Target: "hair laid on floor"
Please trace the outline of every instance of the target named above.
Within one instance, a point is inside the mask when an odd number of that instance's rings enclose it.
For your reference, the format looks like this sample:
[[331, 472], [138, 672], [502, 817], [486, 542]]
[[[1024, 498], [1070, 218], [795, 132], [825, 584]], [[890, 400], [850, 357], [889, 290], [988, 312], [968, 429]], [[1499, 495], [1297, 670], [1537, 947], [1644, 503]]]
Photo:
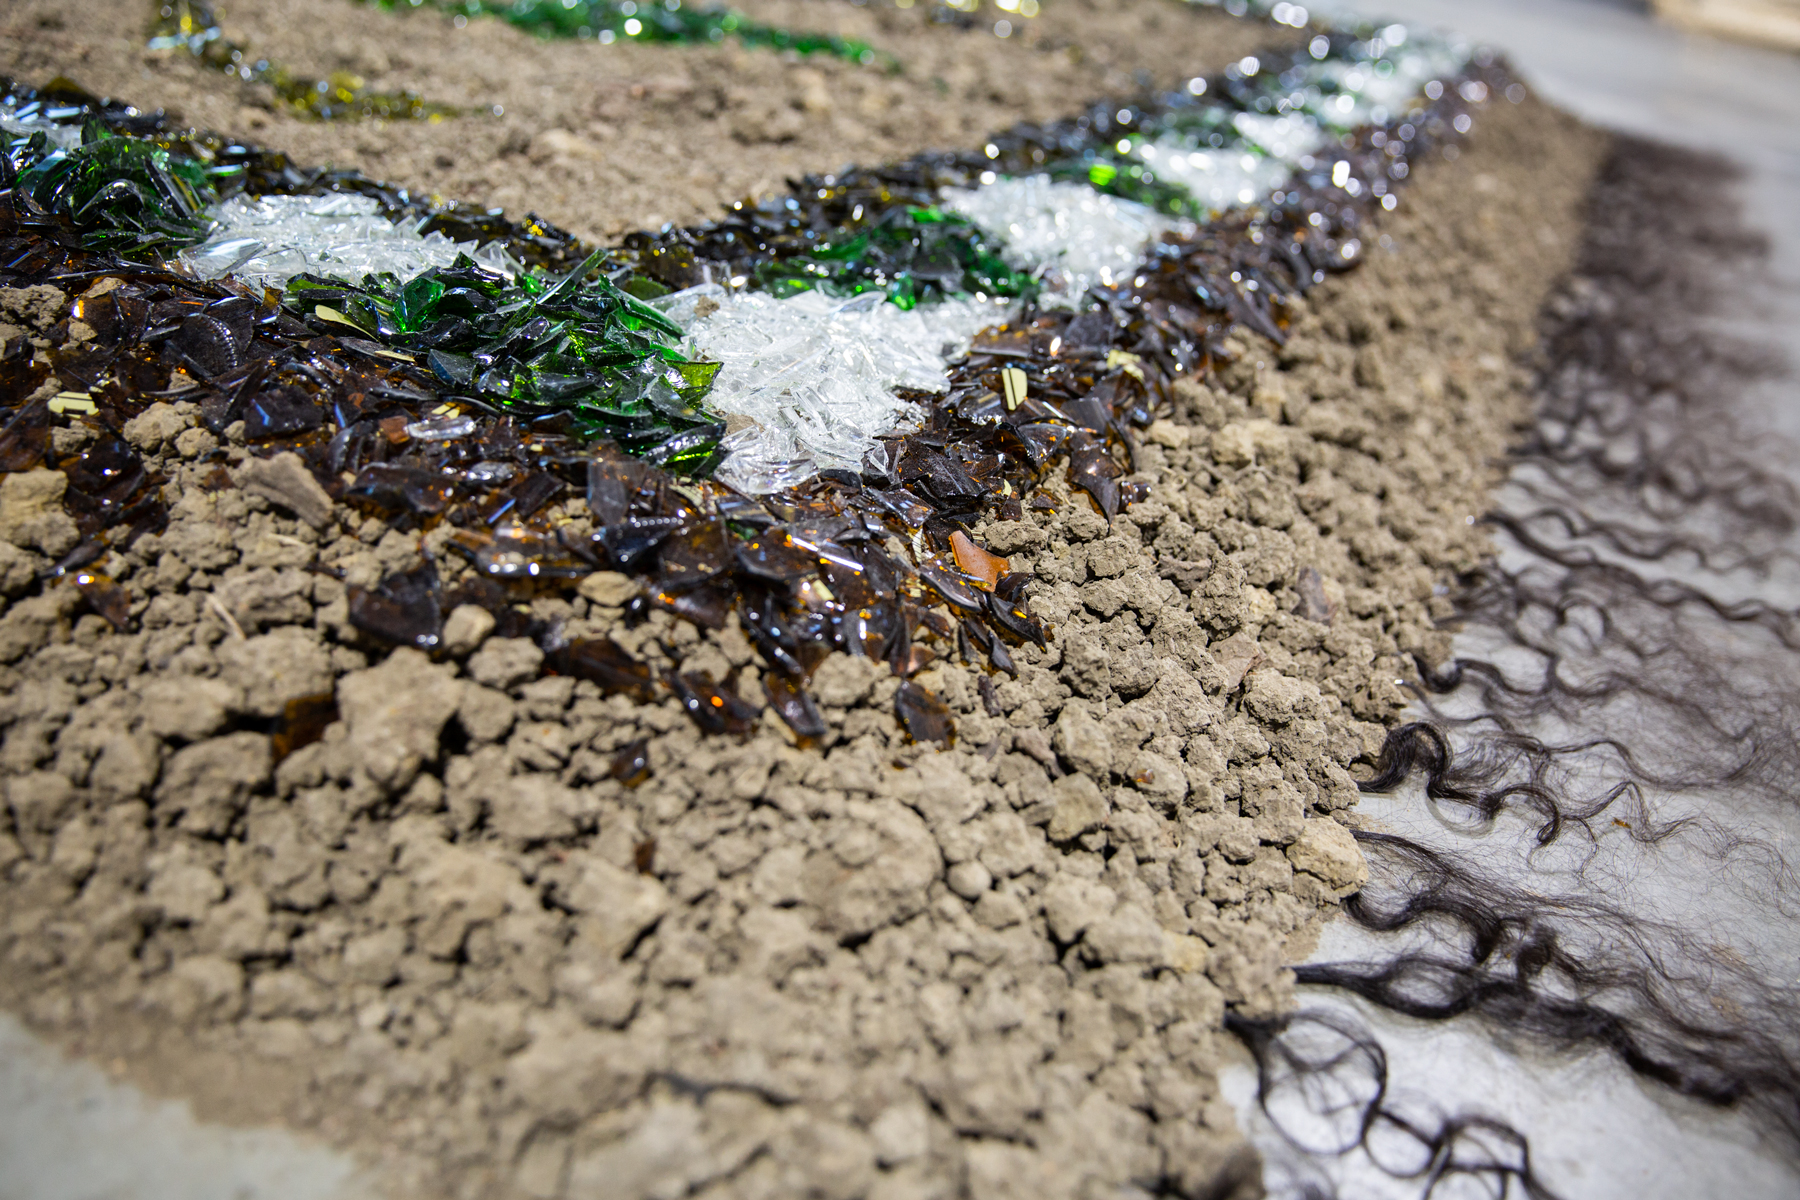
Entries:
[[[1749, 389], [1781, 376], [1776, 356], [1719, 330], [1726, 290], [1754, 277], [1768, 244], [1745, 230], [1724, 189], [1736, 172], [1714, 157], [1620, 136], [1591, 194], [1588, 227], [1574, 276], [1544, 310], [1537, 422], [1516, 450], [1492, 525], [1519, 551], [1463, 579], [1456, 620], [1480, 654], [1419, 668], [1424, 719], [1390, 731], [1364, 792], [1389, 792], [1418, 777], [1437, 815], [1478, 838], [1454, 854], [1390, 832], [1357, 831], [1373, 877], [1343, 908], [1353, 922], [1403, 948], [1353, 961], [1301, 965], [1299, 983], [1332, 986], [1414, 1019], [1479, 1016], [1499, 1035], [1560, 1051], [1608, 1051], [1637, 1073], [1705, 1103], [1747, 1109], [1800, 1161], [1800, 997], [1790, 964], [1729, 940], [1707, 910], [1681, 909], [1637, 886], [1686, 857], [1744, 902], [1792, 917], [1800, 892], [1779, 835], [1800, 817], [1800, 612], [1754, 595], [1792, 593], [1799, 571], [1800, 494], [1734, 416]], [[1402, 1130], [1430, 1168], [1388, 1171], [1436, 1188], [1469, 1134], [1483, 1149], [1466, 1172], [1547, 1197], [1516, 1131], [1483, 1118], [1457, 1117], [1412, 1128], [1387, 1116], [1386, 1059], [1372, 1036], [1344, 1018], [1305, 1014], [1268, 1025], [1232, 1024], [1258, 1060], [1261, 1104], [1278, 1128], [1293, 1128], [1277, 1111], [1302, 1092], [1312, 1099], [1310, 1122], [1337, 1127], [1357, 1112], [1342, 1146], [1296, 1146], [1315, 1156], [1360, 1147], [1378, 1162], [1376, 1136]], [[1507, 817], [1526, 822], [1513, 859]]]

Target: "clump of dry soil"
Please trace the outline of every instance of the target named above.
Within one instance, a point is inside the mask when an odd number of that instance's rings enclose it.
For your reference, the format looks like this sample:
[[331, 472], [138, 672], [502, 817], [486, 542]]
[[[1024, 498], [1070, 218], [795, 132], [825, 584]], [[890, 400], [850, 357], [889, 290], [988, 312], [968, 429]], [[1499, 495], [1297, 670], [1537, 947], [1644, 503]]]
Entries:
[[[216, 442], [181, 405], [155, 407], [126, 431], [170, 480], [171, 526], [102, 566], [132, 591], [138, 632], [120, 633], [35, 575], [66, 537], [48, 471], [0, 483], [1, 682], [0, 1001], [70, 1048], [116, 1061], [154, 1090], [191, 1097], [204, 1115], [311, 1128], [383, 1165], [396, 1195], [953, 1197], [1251, 1194], [1257, 1167], [1215, 1085], [1226, 1010], [1272, 1015], [1291, 1003], [1290, 962], [1365, 870], [1351, 837], [1354, 778], [1400, 710], [1411, 655], [1443, 656], [1441, 584], [1489, 549], [1470, 524], [1526, 400], [1537, 305], [1568, 263], [1601, 139], [1533, 102], [1490, 105], [1458, 162], [1422, 166], [1364, 268], [1315, 290], [1282, 347], [1245, 339], [1214, 379], [1181, 384], [1179, 410], [1152, 427], [1141, 462], [1151, 495], [1111, 525], [1055, 481], [1056, 510], [978, 529], [982, 542], [1038, 575], [1032, 607], [1058, 626], [1048, 650], [1019, 650], [1016, 680], [941, 660], [919, 674], [956, 712], [955, 749], [909, 745], [892, 715], [897, 679], [864, 660], [833, 657], [815, 679], [830, 735], [801, 749], [772, 715], [746, 740], [702, 737], [673, 700], [647, 707], [541, 671], [542, 652], [469, 609], [453, 617], [443, 660], [373, 646], [347, 623], [343, 588], [410, 565], [435, 544], [293, 491], [277, 469], [227, 442], [230, 484], [217, 477]], [[639, 656], [754, 682], [755, 656], [735, 625], [715, 636], [664, 615], [624, 627], [630, 580], [602, 574], [532, 605], [571, 636], [610, 635]], [[343, 718], [320, 741], [276, 762], [264, 726], [289, 698], [333, 689]], [[68, 313], [69, 295], [6, 293], [0, 319], [38, 332]], [[652, 776], [634, 789], [612, 778], [616, 751], [646, 738]], [[583, 210], [592, 229], [646, 208], [611, 197]], [[135, 98], [157, 100], [186, 67], [167, 66]], [[988, 112], [1024, 116], [1009, 92]], [[880, 140], [884, 157], [926, 142]]]

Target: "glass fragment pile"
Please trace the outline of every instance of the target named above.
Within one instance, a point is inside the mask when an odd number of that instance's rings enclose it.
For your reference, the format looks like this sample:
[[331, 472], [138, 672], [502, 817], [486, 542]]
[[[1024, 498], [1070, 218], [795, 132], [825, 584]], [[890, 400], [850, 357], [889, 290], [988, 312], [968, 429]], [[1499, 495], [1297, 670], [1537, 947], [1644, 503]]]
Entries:
[[397, 222], [384, 218], [374, 197], [330, 192], [324, 195], [238, 195], [207, 210], [215, 225], [206, 243], [183, 250], [180, 258], [202, 278], [217, 279], [229, 275], [253, 285], [283, 289], [297, 274], [310, 273], [360, 281], [365, 275], [389, 274], [408, 280], [432, 268], [451, 268], [463, 254], [490, 272], [512, 278], [520, 269], [499, 242], [453, 241], [439, 231], [420, 233], [424, 219]]
[[[1234, 326], [1281, 342], [1288, 300], [1360, 260], [1368, 224], [1421, 153], [1453, 143], [1490, 90], [1508, 84], [1500, 67], [1387, 30], [1322, 31], [1290, 59], [1249, 59], [1149, 103], [1099, 104], [1063, 122], [1008, 130], [977, 149], [799, 180], [789, 192], [696, 227], [633, 235], [609, 250], [588, 249], [546, 222], [426, 202], [351, 172], [304, 171], [269, 151], [187, 131], [59, 82], [0, 90], [0, 285], [51, 283], [73, 291], [93, 338], [36, 351], [22, 338], [0, 347], [0, 470], [58, 467], [84, 541], [54, 568], [102, 615], [126, 623], [125, 588], [100, 573], [110, 553], [167, 521], [156, 479], [119, 431], [158, 398], [191, 400], [215, 433], [237, 425], [255, 454], [296, 453], [330, 496], [412, 531], [444, 524], [464, 566], [430, 563], [350, 593], [350, 622], [372, 639], [434, 650], [456, 604], [487, 607], [505, 634], [539, 638], [551, 669], [643, 698], [673, 694], [706, 730], [747, 732], [765, 702], [803, 739], [824, 732], [806, 680], [832, 649], [875, 658], [908, 677], [936, 655], [957, 652], [1010, 672], [1013, 647], [1053, 636], [1029, 608], [1030, 578], [972, 540], [980, 519], [1018, 520], [1055, 469], [1108, 520], [1144, 493], [1130, 478], [1139, 432], [1169, 404], [1173, 382], [1222, 360]], [[513, 603], [519, 592], [561, 587], [600, 569], [638, 580], [629, 621], [657, 607], [714, 630], [736, 619], [765, 659], [762, 698], [679, 668], [662, 679], [606, 638], [568, 643]], [[953, 737], [942, 703], [909, 681], [895, 703], [914, 738]], [[87, 421], [95, 436], [72, 458], [58, 459], [49, 432], [57, 419]]]

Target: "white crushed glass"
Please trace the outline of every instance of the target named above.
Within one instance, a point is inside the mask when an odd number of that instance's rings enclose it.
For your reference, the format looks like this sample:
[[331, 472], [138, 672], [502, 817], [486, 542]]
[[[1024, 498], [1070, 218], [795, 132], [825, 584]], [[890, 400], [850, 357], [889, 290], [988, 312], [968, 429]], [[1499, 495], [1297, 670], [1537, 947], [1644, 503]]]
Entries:
[[80, 124], [62, 124], [40, 116], [19, 117], [15, 106], [0, 104], [0, 130], [12, 135], [27, 137], [42, 131], [51, 146], [64, 150], [73, 149], [82, 143], [82, 130]]
[[[1214, 214], [1265, 200], [1291, 177], [1293, 166], [1284, 159], [1268, 156], [1242, 142], [1221, 149], [1192, 147], [1175, 138], [1139, 147], [1135, 153], [1154, 168], [1161, 179], [1181, 185]], [[1323, 144], [1322, 132], [1313, 146]]]
[[490, 484], [505, 482], [517, 474], [514, 464], [496, 461], [481, 461], [468, 468], [464, 473], [464, 478], [471, 483]]
[[1151, 168], [1160, 180], [1183, 186], [1214, 215], [1240, 207], [1262, 203], [1289, 181], [1295, 168], [1311, 169], [1319, 157], [1327, 156], [1335, 136], [1365, 124], [1383, 124], [1415, 104], [1428, 80], [1454, 77], [1468, 62], [1469, 48], [1436, 41], [1408, 40], [1403, 26], [1389, 26], [1362, 46], [1373, 58], [1355, 61], [1332, 59], [1301, 66], [1280, 77], [1287, 90], [1269, 112], [1239, 112], [1231, 118], [1231, 131], [1218, 146], [1197, 134], [1170, 133], [1131, 145], [1130, 153]]
[[408, 423], [403, 428], [409, 438], [419, 441], [451, 441], [470, 436], [476, 432], [477, 424], [472, 418], [465, 416], [435, 416]]
[[897, 386], [940, 392], [946, 389], [945, 358], [963, 352], [974, 333], [1008, 319], [1017, 309], [1013, 303], [959, 297], [903, 311], [876, 292], [845, 300], [810, 291], [782, 300], [762, 294], [729, 293], [718, 285], [703, 285], [663, 299], [658, 305], [686, 329], [688, 354], [723, 364], [707, 400], [712, 409], [744, 420], [723, 443], [730, 454], [716, 477], [746, 493], [763, 494], [799, 482], [822, 468], [857, 468], [877, 437], [917, 425], [917, 411], [892, 393]]
[[1145, 205], [1103, 194], [1085, 183], [1053, 181], [1047, 174], [1003, 179], [972, 189], [944, 189], [939, 200], [945, 209], [959, 213], [1005, 244], [1004, 256], [1012, 267], [1038, 272], [1045, 288], [1039, 300], [1044, 307], [1079, 307], [1090, 286], [1109, 285], [1128, 277], [1142, 262], [1146, 246], [1170, 230], [1193, 230], [1192, 224], [1159, 213]]
[[[1403, 26], [1390, 26], [1381, 32], [1381, 37], [1398, 37], [1400, 41], [1382, 46], [1388, 57], [1376, 62], [1328, 61], [1317, 65], [1318, 82], [1335, 85], [1337, 96], [1325, 97], [1313, 106], [1317, 118], [1336, 133], [1346, 131], [1368, 123], [1380, 124], [1403, 113], [1419, 99], [1421, 90], [1430, 80], [1448, 80], [1462, 71], [1472, 55], [1468, 46], [1430, 39], [1409, 41]], [[1405, 52], [1393, 53], [1401, 44], [1406, 46]]]
[[481, 266], [511, 277], [521, 269], [498, 243], [455, 242], [438, 231], [420, 235], [417, 221], [393, 222], [381, 217], [375, 199], [346, 193], [317, 196], [239, 196], [212, 206], [207, 213], [216, 224], [207, 242], [183, 251], [180, 258], [199, 276], [211, 279], [230, 274], [261, 286], [284, 287], [291, 278], [304, 272], [356, 282], [367, 274], [389, 271], [404, 281], [435, 267], [449, 267], [460, 254], [467, 253]]

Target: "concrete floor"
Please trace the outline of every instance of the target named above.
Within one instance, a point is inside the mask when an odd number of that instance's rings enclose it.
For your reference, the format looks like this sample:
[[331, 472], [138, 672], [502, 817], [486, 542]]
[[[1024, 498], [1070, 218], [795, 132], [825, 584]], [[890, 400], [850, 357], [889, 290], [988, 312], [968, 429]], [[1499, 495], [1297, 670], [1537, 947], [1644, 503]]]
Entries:
[[[1773, 237], [1767, 273], [1741, 281], [1741, 293], [1724, 317], [1735, 335], [1785, 350], [1791, 365], [1800, 360], [1800, 58], [1689, 35], [1655, 24], [1627, 4], [1582, 0], [1332, 0], [1325, 9], [1458, 32], [1472, 42], [1503, 50], [1541, 95], [1597, 124], [1690, 147], [1720, 151], [1748, 169], [1737, 193], [1750, 223]], [[1505, 1052], [1485, 1031], [1466, 1022], [1431, 1025], [1399, 1018], [1318, 988], [1305, 996], [1306, 1005], [1359, 1016], [1388, 1054], [1391, 1083], [1417, 1107], [1498, 1117], [1529, 1137], [1533, 1162], [1545, 1183], [1561, 1196], [1626, 1200], [1759, 1199], [1800, 1195], [1800, 1165], [1763, 1144], [1745, 1121], [1643, 1084], [1612, 1057], [1557, 1058]], [[1800, 981], [1800, 947], [1792, 921], [1770, 920], [1764, 892], [1719, 874], [1710, 858], [1644, 860], [1625, 838], [1603, 839], [1585, 870], [1657, 909], [1703, 920], [1735, 945], [1754, 947], [1775, 977]], [[1420, 1180], [1395, 1180], [1359, 1154], [1324, 1160], [1298, 1157], [1253, 1109], [1254, 1078], [1243, 1068], [1225, 1082], [1248, 1130], [1265, 1150], [1271, 1193], [1292, 1196], [1304, 1180], [1327, 1180], [1345, 1197], [1419, 1197]], [[1483, 861], [1552, 877], [1559, 866], [1533, 857], [1523, 822], [1506, 823], [1476, 843], [1439, 819], [1419, 790], [1365, 799], [1364, 810], [1397, 832], [1448, 850], [1480, 848]], [[1768, 383], [1744, 398], [1736, 416], [1749, 429], [1768, 432], [1759, 445], [1765, 461], [1800, 483], [1800, 388], [1792, 377]], [[1709, 580], [1712, 587], [1793, 608], [1800, 598], [1793, 578]], [[1318, 961], [1363, 958], [1377, 942], [1341, 921], [1326, 932]], [[1764, 834], [1779, 845], [1800, 836], [1790, 812], [1765, 818]], [[1691, 563], [1654, 568], [1693, 578]], [[1665, 795], [1658, 800], [1680, 812], [1685, 798]]]
[[361, 1200], [373, 1196], [350, 1158], [284, 1131], [232, 1129], [198, 1124], [185, 1104], [149, 1099], [135, 1088], [119, 1085], [93, 1064], [66, 1059], [34, 1037], [9, 1016], [0, 1013], [0, 1200]]

